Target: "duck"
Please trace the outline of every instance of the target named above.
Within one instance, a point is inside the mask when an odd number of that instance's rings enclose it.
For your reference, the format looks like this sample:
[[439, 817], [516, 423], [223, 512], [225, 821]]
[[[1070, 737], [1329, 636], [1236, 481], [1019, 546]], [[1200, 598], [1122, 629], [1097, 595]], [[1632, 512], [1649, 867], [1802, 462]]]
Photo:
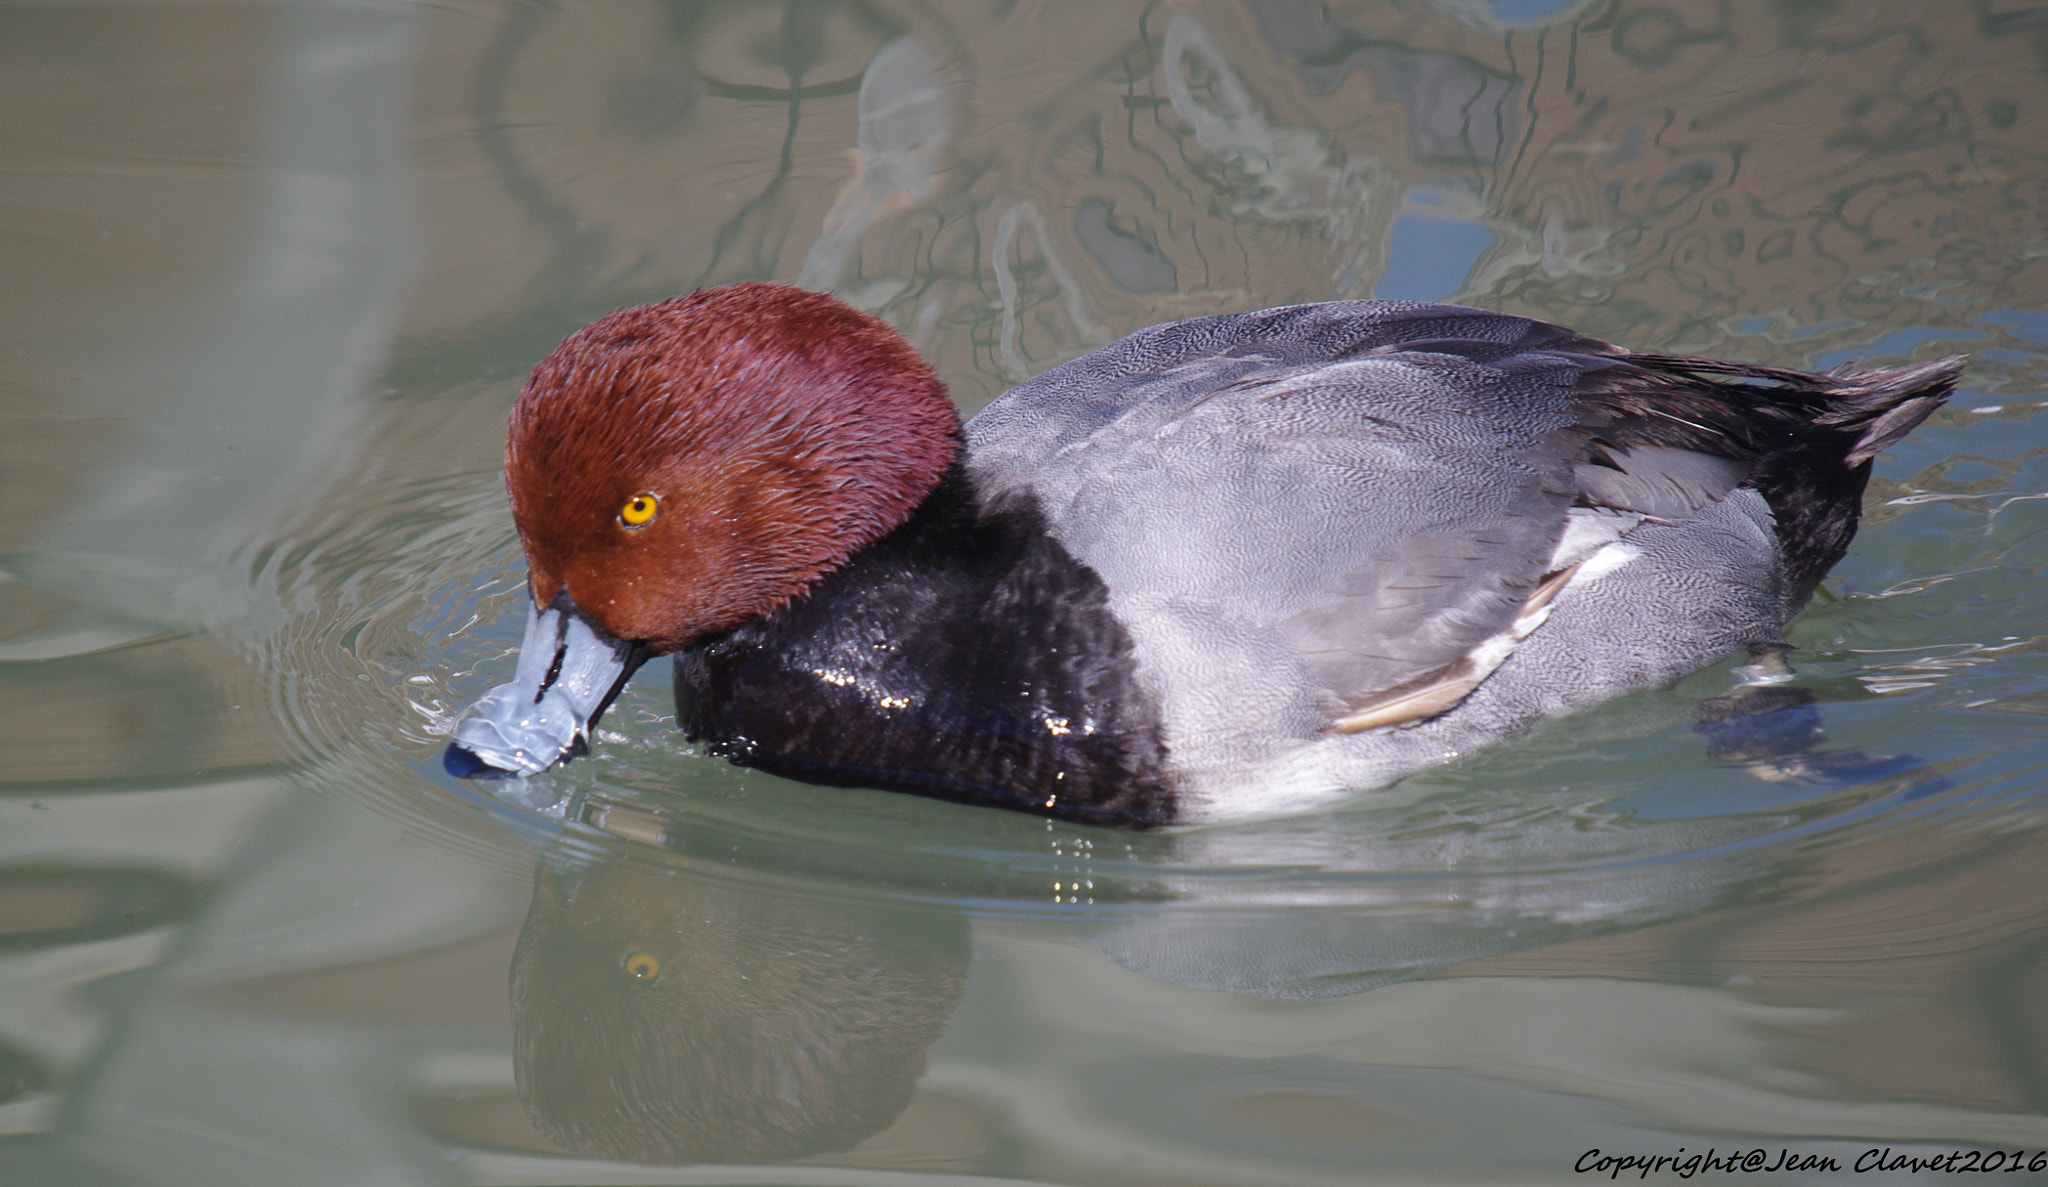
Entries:
[[510, 413], [504, 477], [527, 570], [528, 614], [513, 680], [488, 691], [454, 730], [443, 765], [460, 778], [529, 777], [588, 751], [593, 728], [634, 671], [654, 656], [672, 656], [678, 727], [708, 755], [811, 784], [898, 791], [1090, 824], [1148, 827], [1300, 812], [1358, 795], [1617, 695], [1660, 686], [1731, 655], [1783, 653], [1784, 627], [1850, 545], [1873, 459], [1927, 418], [1954, 390], [1962, 358], [1827, 375], [1736, 361], [1632, 351], [1535, 319], [1455, 305], [1383, 300], [1330, 301], [1165, 322], [1040, 372], [963, 421], [931, 366], [887, 323], [823, 293], [752, 281], [617, 310], [571, 335], [533, 369]]

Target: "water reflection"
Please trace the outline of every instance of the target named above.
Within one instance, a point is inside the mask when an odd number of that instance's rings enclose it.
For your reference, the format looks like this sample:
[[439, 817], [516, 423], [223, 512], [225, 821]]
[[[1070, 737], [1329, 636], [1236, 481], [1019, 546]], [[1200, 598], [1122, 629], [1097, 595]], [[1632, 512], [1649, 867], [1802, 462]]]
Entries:
[[[665, 795], [620, 798], [614, 791], [570, 806], [571, 832], [543, 862], [510, 972], [516, 1075], [529, 1117], [548, 1138], [585, 1157], [650, 1163], [763, 1162], [849, 1149], [887, 1129], [905, 1110], [967, 981], [970, 926], [1082, 947], [1159, 983], [1273, 999], [1337, 998], [1472, 962], [1769, 900], [1799, 875], [1800, 863], [1755, 842], [1796, 821], [1799, 810], [1640, 820], [1581, 797], [1464, 797], [1417, 806], [1399, 819], [1383, 814], [1150, 835], [1141, 854], [1110, 831], [1057, 826], [1049, 865], [989, 880], [988, 864], [960, 851], [899, 874], [928, 886], [939, 880], [982, 906], [966, 911], [946, 899], [852, 888], [844, 873], [790, 880], [691, 855], [740, 851], [732, 835]], [[1864, 803], [1900, 803], [1910, 780], [1840, 792]], [[853, 834], [847, 843], [870, 854], [875, 838]]]
[[542, 867], [511, 969], [516, 1077], [529, 1115], [543, 1134], [586, 1157], [645, 1163], [759, 1162], [844, 1150], [888, 1126], [907, 1107], [927, 1054], [960, 999], [967, 963], [965, 922], [957, 915], [683, 875], [673, 867], [628, 856], [602, 860], [570, 856]]

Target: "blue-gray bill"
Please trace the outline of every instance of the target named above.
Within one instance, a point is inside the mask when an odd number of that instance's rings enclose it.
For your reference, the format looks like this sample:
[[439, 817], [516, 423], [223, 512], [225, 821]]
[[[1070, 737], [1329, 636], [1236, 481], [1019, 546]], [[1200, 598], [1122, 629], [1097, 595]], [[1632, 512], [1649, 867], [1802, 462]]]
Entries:
[[588, 733], [637, 667], [648, 657], [645, 647], [615, 638], [587, 618], [563, 590], [546, 608], [531, 604], [514, 680], [491, 689], [478, 701], [471, 715], [460, 723], [444, 756], [445, 770], [462, 778], [499, 778], [529, 776], [587, 751]]

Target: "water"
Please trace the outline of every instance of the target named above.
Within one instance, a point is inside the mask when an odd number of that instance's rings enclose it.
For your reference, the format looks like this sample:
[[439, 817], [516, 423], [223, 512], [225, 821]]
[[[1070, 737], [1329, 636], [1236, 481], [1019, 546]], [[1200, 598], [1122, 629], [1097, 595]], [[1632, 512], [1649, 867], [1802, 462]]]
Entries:
[[[1291, 3], [1182, 5], [23, 5], [0, 9], [0, 195], [0, 707], [0, 1181], [40, 1184], [980, 1183], [1286, 1184], [1583, 1180], [1600, 1157], [1767, 1150], [1781, 1181], [1925, 1181], [1857, 1159], [1967, 1152], [2017, 1182], [2048, 1144], [2048, 635], [2046, 39], [2032, 12], [1875, 4]], [[1707, 761], [1693, 707], [1728, 687], [1727, 664], [1312, 817], [1134, 835], [890, 795], [803, 787], [692, 755], [675, 743], [662, 664], [628, 689], [593, 754], [505, 801], [438, 773], [450, 716], [510, 670], [523, 594], [498, 472], [503, 415], [526, 369], [573, 327], [618, 305], [753, 277], [827, 286], [903, 328], [971, 410], [1025, 374], [1159, 319], [1334, 296], [1437, 296], [1550, 318], [1628, 345], [1812, 367], [1972, 354], [1956, 403], [1879, 462], [1858, 544], [1792, 631], [1836, 773], [1794, 779]]]

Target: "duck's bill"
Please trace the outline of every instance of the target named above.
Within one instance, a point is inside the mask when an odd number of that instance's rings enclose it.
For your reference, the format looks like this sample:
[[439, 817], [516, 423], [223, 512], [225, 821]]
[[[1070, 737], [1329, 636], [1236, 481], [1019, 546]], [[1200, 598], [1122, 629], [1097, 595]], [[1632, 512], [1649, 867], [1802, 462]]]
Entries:
[[564, 591], [546, 607], [532, 606], [513, 681], [490, 689], [458, 726], [444, 757], [444, 767], [458, 778], [525, 777], [587, 752], [589, 731], [648, 654], [646, 647], [617, 639], [588, 619]]

